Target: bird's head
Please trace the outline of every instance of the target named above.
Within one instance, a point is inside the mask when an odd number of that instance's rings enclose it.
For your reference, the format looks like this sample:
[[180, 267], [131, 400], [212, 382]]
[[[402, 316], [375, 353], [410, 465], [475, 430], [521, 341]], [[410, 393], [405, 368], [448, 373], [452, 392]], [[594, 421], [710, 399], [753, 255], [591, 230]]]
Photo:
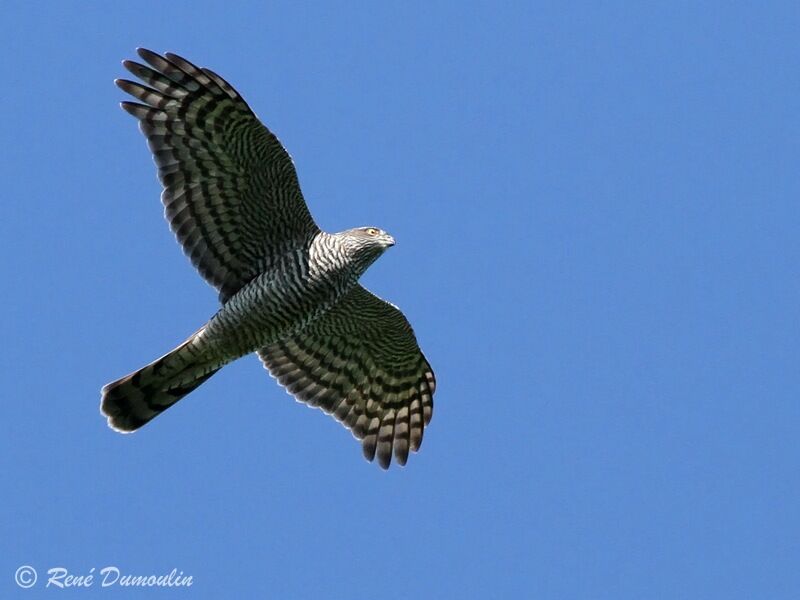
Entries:
[[394, 238], [386, 232], [376, 227], [359, 227], [342, 232], [338, 234], [343, 240], [345, 249], [350, 257], [359, 266], [359, 271], [363, 273], [385, 250], [395, 244]]

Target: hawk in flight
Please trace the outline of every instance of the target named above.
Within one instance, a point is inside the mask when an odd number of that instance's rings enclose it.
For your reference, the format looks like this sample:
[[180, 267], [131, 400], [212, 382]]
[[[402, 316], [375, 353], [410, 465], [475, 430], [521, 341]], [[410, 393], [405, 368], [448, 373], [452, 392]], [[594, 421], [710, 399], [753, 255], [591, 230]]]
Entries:
[[168, 354], [103, 388], [101, 408], [111, 428], [121, 432], [136, 431], [207, 380], [224, 365], [255, 351], [268, 371], [296, 399], [335, 417], [361, 441], [364, 456], [388, 469], [392, 458], [404, 466], [410, 451], [418, 451], [432, 414], [435, 377], [403, 312], [359, 285], [359, 277], [395, 240], [377, 227], [360, 227], [330, 235], [316, 226], [302, 195], [292, 160], [279, 141], [259, 120], [232, 86], [211, 70], [198, 67], [175, 54], [137, 50], [145, 64], [125, 60], [122, 65], [144, 84], [120, 78], [115, 84], [139, 102], [121, 102], [121, 107], [137, 119], [158, 167], [166, 218], [184, 252], [205, 280], [217, 289], [222, 307], [204, 326]]

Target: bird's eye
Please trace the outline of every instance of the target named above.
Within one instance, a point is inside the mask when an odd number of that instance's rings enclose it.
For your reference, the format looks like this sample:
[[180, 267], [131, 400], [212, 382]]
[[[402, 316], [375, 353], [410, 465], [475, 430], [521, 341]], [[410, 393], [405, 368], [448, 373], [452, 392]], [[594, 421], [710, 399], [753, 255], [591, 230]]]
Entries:
[[366, 231], [367, 234], [371, 236], [375, 236], [378, 235], [379, 231], [378, 229], [374, 228], [367, 228]]

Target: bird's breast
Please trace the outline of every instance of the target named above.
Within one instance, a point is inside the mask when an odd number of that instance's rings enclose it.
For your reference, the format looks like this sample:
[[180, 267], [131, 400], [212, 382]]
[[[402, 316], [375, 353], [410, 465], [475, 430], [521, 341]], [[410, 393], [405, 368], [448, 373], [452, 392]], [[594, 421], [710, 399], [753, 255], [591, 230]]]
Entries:
[[280, 265], [257, 277], [232, 296], [228, 301], [210, 321], [206, 331], [207, 342], [227, 355], [240, 356], [250, 353], [304, 328], [334, 305], [355, 283], [345, 276], [334, 272], [317, 272], [302, 265], [295, 267]]

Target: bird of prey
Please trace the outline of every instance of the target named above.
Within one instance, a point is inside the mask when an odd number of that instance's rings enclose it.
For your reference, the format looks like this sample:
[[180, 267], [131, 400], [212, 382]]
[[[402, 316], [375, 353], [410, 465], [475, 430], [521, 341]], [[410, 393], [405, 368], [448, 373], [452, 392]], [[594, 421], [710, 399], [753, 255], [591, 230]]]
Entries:
[[378, 227], [360, 227], [332, 234], [321, 230], [313, 220], [301, 192], [293, 162], [275, 135], [261, 123], [236, 90], [219, 75], [170, 52], [163, 55], [139, 48], [143, 63], [125, 60], [122, 65], [144, 84], [124, 79], [115, 80], [118, 87], [140, 102], [123, 101], [120, 106], [137, 119], [157, 164], [166, 218], [182, 249], [205, 280], [218, 290], [221, 307], [199, 330], [165, 356], [102, 388], [101, 410], [115, 431], [134, 432], [199, 386], [229, 362], [255, 351], [271, 375], [296, 399], [335, 417], [361, 442], [364, 456], [387, 470], [393, 457], [404, 466], [410, 451], [418, 451], [432, 414], [435, 377], [403, 312], [359, 285], [359, 277], [395, 240]]

